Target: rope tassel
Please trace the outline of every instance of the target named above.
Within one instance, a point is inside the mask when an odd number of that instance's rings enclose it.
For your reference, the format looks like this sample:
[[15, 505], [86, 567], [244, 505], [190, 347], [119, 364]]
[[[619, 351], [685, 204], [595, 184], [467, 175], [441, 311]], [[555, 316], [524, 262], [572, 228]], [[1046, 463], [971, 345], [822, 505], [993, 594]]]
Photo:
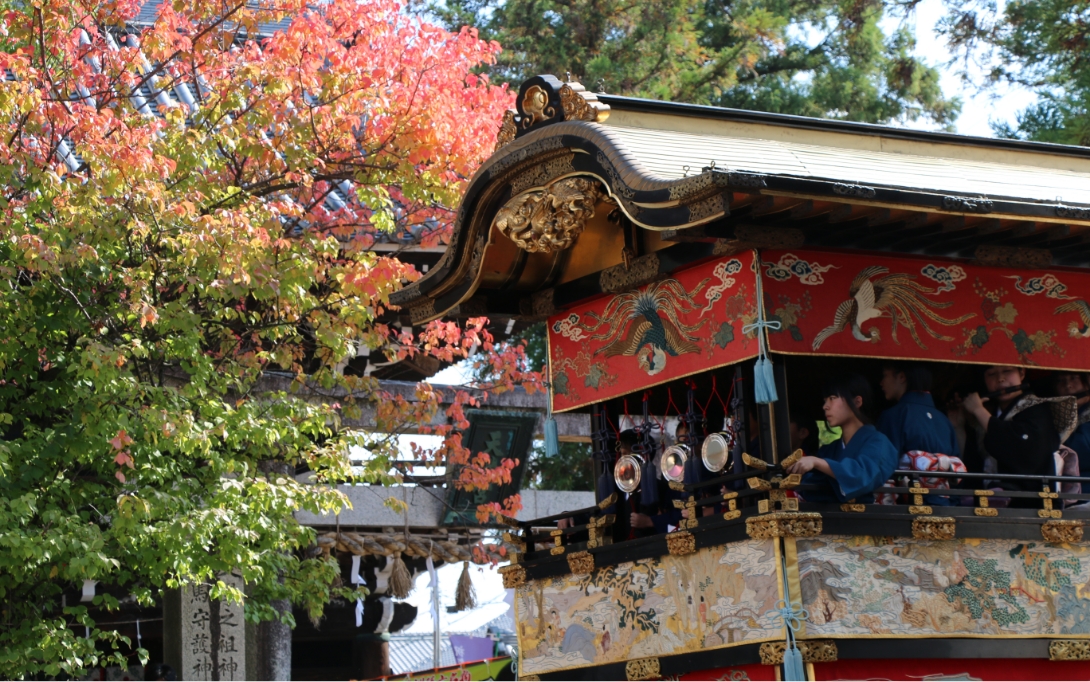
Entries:
[[409, 596], [412, 586], [412, 579], [410, 574], [400, 552], [394, 556], [389, 583], [389, 591], [392, 596], [399, 599], [404, 599]]
[[758, 267], [756, 281], [757, 303], [757, 322], [744, 326], [742, 330], [744, 334], [756, 332], [759, 345], [759, 354], [754, 370], [754, 378], [755, 400], [757, 404], [770, 404], [778, 400], [772, 364], [768, 356], [766, 329], [779, 330], [782, 326], [779, 320], [768, 321], [765, 317], [760, 268]]
[[475, 589], [473, 585], [469, 571], [468, 562], [463, 562], [463, 570], [460, 576], [456, 593], [455, 606], [455, 610], [460, 612], [476, 607], [476, 600]]

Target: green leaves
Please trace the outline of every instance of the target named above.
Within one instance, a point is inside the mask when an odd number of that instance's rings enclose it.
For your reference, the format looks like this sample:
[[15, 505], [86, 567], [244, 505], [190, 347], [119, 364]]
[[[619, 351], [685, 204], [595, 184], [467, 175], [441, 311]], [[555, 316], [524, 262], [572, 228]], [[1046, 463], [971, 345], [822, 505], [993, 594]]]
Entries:
[[[276, 4], [297, 20], [260, 45], [221, 32], [267, 18], [255, 3], [162, 3], [158, 22], [139, 35], [144, 51], [113, 46], [93, 27], [121, 25], [135, 4], [57, 0], [0, 14], [4, 43], [19, 47], [0, 56], [12, 77], [0, 84], [0, 465], [0, 679], [81, 674], [86, 668], [120, 660], [127, 640], [94, 624], [127, 593], [146, 606], [185, 582], [213, 583], [213, 596], [244, 601], [250, 621], [280, 617], [271, 602], [288, 599], [317, 619], [331, 596], [356, 592], [334, 587], [338, 563], [314, 549], [314, 531], [295, 522], [296, 510], [333, 515], [348, 503], [334, 485], [352, 480], [395, 481], [386, 464], [395, 444], [375, 436], [375, 451], [387, 455], [354, 471], [348, 449], [363, 438], [340, 427], [342, 414], [375, 413], [382, 398], [375, 381], [343, 374], [362, 339], [379, 356], [425, 352], [454, 361], [487, 337], [478, 327], [463, 344], [458, 327], [440, 329], [423, 341], [396, 338], [378, 321], [393, 292], [418, 275], [411, 266], [364, 250], [379, 235], [431, 224], [430, 239], [441, 241], [463, 184], [493, 147], [496, 126], [512, 95], [470, 72], [495, 57], [496, 45], [414, 21], [389, 0], [334, 0], [316, 10], [299, 1]], [[438, 413], [439, 397], [423, 389], [421, 400], [379, 407], [389, 423], [407, 431]], [[153, 101], [162, 118], [135, 109], [130, 91], [158, 77], [167, 102]], [[92, 605], [64, 606], [63, 591], [77, 589], [87, 579], [105, 586]], [[245, 595], [216, 581], [226, 571], [239, 571], [247, 586]], [[518, 372], [519, 356], [510, 350], [498, 386]], [[284, 390], [292, 382], [311, 386], [307, 394]], [[316, 483], [300, 483], [295, 472], [313, 473]], [[89, 44], [71, 39], [77, 30], [87, 30]], [[75, 158], [58, 151], [62, 138]], [[163, 64], [153, 75], [144, 64]]]

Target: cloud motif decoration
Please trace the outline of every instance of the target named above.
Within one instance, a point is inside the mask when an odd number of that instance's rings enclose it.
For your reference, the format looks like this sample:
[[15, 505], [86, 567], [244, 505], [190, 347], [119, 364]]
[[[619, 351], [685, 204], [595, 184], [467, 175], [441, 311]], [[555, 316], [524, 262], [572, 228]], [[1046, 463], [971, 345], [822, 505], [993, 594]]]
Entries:
[[924, 277], [933, 281], [940, 285], [936, 288], [936, 293], [955, 290], [957, 282], [965, 280], [967, 276], [963, 268], [957, 265], [939, 266], [930, 263], [921, 269], [921, 273]]

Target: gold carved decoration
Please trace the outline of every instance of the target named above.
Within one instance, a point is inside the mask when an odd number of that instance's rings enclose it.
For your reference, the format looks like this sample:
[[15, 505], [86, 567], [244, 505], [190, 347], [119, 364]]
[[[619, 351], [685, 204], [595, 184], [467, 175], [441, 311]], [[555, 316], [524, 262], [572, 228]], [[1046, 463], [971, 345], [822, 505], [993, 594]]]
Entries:
[[1049, 490], [1046, 485], [1043, 491], [1039, 494], [1043, 501], [1043, 509], [1037, 512], [1039, 517], [1046, 518], [1059, 519], [1062, 515], [1062, 511], [1053, 508], [1053, 500], [1057, 498], [1058, 494]]
[[[811, 663], [824, 663], [837, 661], [838, 651], [834, 640], [798, 640], [797, 644], [804, 662]], [[783, 663], [787, 642], [779, 641], [777, 642], [767, 642], [762, 644], [759, 651], [761, 663], [767, 665], [779, 665]]]
[[409, 308], [410, 318], [413, 325], [430, 320], [437, 316], [435, 310], [434, 299], [426, 298], [413, 304]]
[[678, 201], [704, 192], [716, 185], [713, 173], [709, 172], [704, 172], [698, 175], [689, 176], [677, 181], [669, 187], [669, 197], [671, 201]]
[[608, 118], [610, 111], [609, 106], [599, 102], [594, 94], [587, 92], [580, 83], [567, 83], [560, 88], [559, 95], [564, 115], [564, 121], [578, 121], [603, 122]]
[[653, 281], [659, 276], [660, 264], [658, 254], [652, 253], [634, 259], [631, 263], [631, 267], [627, 268], [622, 264], [605, 269], [601, 273], [599, 282], [602, 290], [607, 293], [619, 293], [630, 290]]
[[689, 217], [688, 222], [693, 223], [701, 221], [711, 217], [722, 215], [726, 212], [726, 202], [721, 194], [717, 194], [713, 196], [694, 203], [688, 206], [689, 212]]
[[1084, 640], [1052, 640], [1049, 645], [1049, 658], [1053, 661], [1081, 661], [1090, 660], [1090, 641]]
[[499, 568], [498, 571], [502, 577], [504, 588], [508, 589], [512, 588], [516, 588], [526, 583], [526, 572], [524, 567], [520, 565], [509, 565]]
[[554, 290], [551, 288], [534, 293], [528, 300], [527, 310], [524, 312], [533, 317], [545, 318], [556, 313], [556, 308], [554, 302]]
[[741, 247], [738, 241], [739, 240], [718, 238], [714, 243], [712, 252], [714, 256], [721, 256], [732, 255], [741, 249]]
[[535, 84], [526, 91], [520, 107], [525, 114], [521, 123], [523, 128], [529, 128], [538, 122], [553, 118], [556, 114], [555, 109], [549, 105], [549, 95], [544, 88]]
[[1051, 267], [1052, 257], [1051, 251], [1043, 249], [989, 245], [979, 245], [975, 251], [975, 259], [978, 264], [995, 267], [1042, 269]]
[[666, 535], [667, 548], [670, 554], [676, 556], [683, 556], [695, 552], [695, 537], [690, 533], [686, 531], [675, 531]]
[[998, 516], [998, 509], [989, 507], [979, 507], [974, 509], [974, 514], [978, 516], [986, 516], [993, 517]]
[[507, 110], [504, 114], [498, 134], [496, 144], [494, 148], [494, 153], [498, 151], [515, 139], [517, 132], [517, 127], [515, 121], [517, 112], [513, 110]]
[[780, 537], [811, 537], [820, 535], [822, 531], [822, 518], [819, 513], [809, 512], [773, 512], [768, 514], [748, 518], [746, 522], [748, 536], [754, 539], [768, 539]]
[[[760, 470], [767, 470], [768, 466], [768, 463], [761, 459], [748, 454], [743, 451], [742, 456], [743, 462], [748, 466]], [[751, 482], [751, 487], [754, 487]]]
[[594, 216], [596, 203], [606, 194], [599, 181], [578, 177], [559, 179], [540, 189], [527, 191], [512, 198], [497, 212], [494, 223], [498, 231], [514, 241], [523, 251], [549, 253], [567, 249], [584, 229], [587, 220]]
[[542, 186], [562, 175], [574, 173], [573, 161], [576, 155], [570, 151], [544, 161], [517, 175], [511, 180], [510, 184], [512, 196], [518, 195], [529, 189]]
[[956, 526], [955, 518], [950, 517], [929, 517], [914, 519], [912, 525], [912, 534], [915, 539], [930, 540], [949, 540], [955, 538]]
[[931, 515], [933, 512], [932, 506], [920, 505], [909, 505], [909, 513], [913, 515]]
[[757, 226], [739, 226], [735, 231], [735, 237], [747, 248], [775, 249], [798, 248], [805, 244], [805, 235], [801, 230], [794, 228], [788, 228]]
[[[796, 449], [793, 453], [780, 462], [779, 466], [784, 469], [788, 469], [804, 457], [805, 453], [800, 449]], [[801, 476], [796, 475], [791, 476], [787, 477], [786, 481], [792, 481], [797, 476], [798, 476], [798, 480], [789, 487], [794, 487], [801, 484]]]
[[659, 658], [643, 658], [629, 661], [626, 664], [626, 676], [627, 680], [653, 680], [661, 677]]
[[858, 513], [865, 512], [866, 508], [865, 504], [851, 503], [841, 505], [841, 510], [845, 512], [849, 512]]
[[1083, 538], [1083, 531], [1084, 525], [1082, 520], [1050, 520], [1041, 525], [1041, 530], [1043, 538], [1046, 542], [1056, 544], [1080, 542]]
[[592, 573], [595, 568], [594, 556], [586, 551], [579, 551], [566, 556], [571, 574], [578, 575], [586, 575]]

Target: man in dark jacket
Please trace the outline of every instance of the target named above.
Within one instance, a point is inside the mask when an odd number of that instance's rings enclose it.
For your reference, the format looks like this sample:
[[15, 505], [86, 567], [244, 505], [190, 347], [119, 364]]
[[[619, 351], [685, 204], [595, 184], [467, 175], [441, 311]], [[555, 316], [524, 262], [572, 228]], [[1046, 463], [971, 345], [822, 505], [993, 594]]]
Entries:
[[[970, 438], [966, 448], [965, 463], [968, 469], [975, 472], [987, 471], [984, 460], [989, 456], [995, 460], [995, 473], [1029, 475], [1056, 475], [1054, 455], [1061, 443], [1061, 437], [1055, 425], [1052, 407], [1045, 400], [1016, 388], [1022, 385], [1025, 375], [1025, 369], [1011, 366], [990, 366], [985, 369], [984, 380], [989, 393], [1008, 390], [993, 400], [973, 392], [964, 399], [963, 408], [983, 433], [980, 439]], [[1005, 489], [1041, 492], [1042, 484], [1038, 481], [1006, 481], [1001, 485]], [[1027, 507], [1040, 507], [1040, 501], [1015, 499], [1010, 506]], [[994, 405], [995, 413], [990, 413], [985, 404]]]
[[[961, 450], [954, 428], [945, 413], [935, 406], [931, 393], [932, 375], [927, 368], [918, 364], [901, 365], [891, 363], [883, 367], [883, 375], [880, 385], [886, 399], [897, 403], [882, 413], [876, 428], [888, 438], [902, 458], [899, 464], [903, 468], [914, 468], [911, 459], [903, 456], [913, 450], [960, 459]], [[928, 505], [950, 506], [951, 502], [947, 496], [929, 495], [925, 498]]]

